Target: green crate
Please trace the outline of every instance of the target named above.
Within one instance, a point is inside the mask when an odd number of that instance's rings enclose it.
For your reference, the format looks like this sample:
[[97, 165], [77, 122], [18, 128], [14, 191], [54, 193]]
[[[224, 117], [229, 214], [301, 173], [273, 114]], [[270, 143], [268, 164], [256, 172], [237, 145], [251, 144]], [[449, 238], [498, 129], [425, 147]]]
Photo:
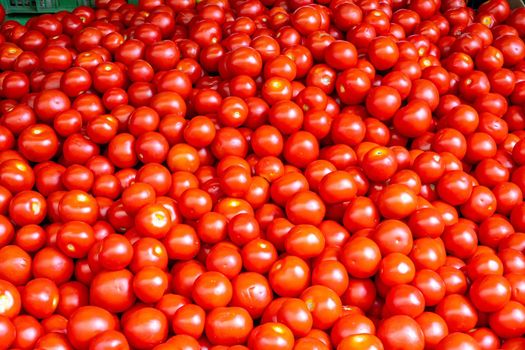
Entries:
[[0, 2], [4, 7], [7, 14], [31, 14], [54, 13], [65, 10], [70, 11], [79, 6], [85, 6], [94, 7], [94, 0], [0, 0]]

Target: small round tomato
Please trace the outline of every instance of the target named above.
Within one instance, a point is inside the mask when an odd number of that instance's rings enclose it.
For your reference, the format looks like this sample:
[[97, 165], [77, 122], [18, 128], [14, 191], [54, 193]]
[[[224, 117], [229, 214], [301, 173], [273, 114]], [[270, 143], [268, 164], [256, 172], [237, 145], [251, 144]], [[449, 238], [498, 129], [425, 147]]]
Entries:
[[245, 342], [253, 328], [253, 322], [249, 314], [244, 308], [238, 307], [219, 307], [212, 310], [206, 317], [205, 331], [207, 337], [212, 344], [223, 345], [232, 345], [241, 344]]
[[409, 342], [414, 349], [424, 350], [425, 346], [424, 334], [418, 323], [413, 319], [405, 315], [397, 315], [385, 319], [379, 326], [377, 330], [377, 336], [383, 343], [386, 348], [397, 348], [402, 347]]
[[371, 239], [364, 237], [356, 237], [350, 240], [342, 249], [342, 262], [351, 276], [359, 278], [368, 278], [375, 274], [378, 270], [381, 259], [381, 254], [378, 245]]
[[70, 317], [67, 328], [67, 336], [72, 345], [79, 348], [87, 348], [91, 340], [98, 335], [108, 330], [112, 330], [116, 328], [115, 319], [111, 313], [101, 308], [93, 306], [84, 306], [77, 309]]
[[123, 333], [131, 346], [137, 349], [150, 349], [162, 343], [166, 340], [168, 333], [168, 324], [166, 316], [159, 310], [149, 307], [143, 307], [135, 310], [131, 310], [122, 321], [122, 325]]
[[273, 349], [280, 350], [289, 350], [293, 349], [294, 343], [294, 336], [290, 329], [281, 323], [273, 322], [269, 322], [255, 327], [248, 338], [248, 346], [250, 349], [259, 350]]

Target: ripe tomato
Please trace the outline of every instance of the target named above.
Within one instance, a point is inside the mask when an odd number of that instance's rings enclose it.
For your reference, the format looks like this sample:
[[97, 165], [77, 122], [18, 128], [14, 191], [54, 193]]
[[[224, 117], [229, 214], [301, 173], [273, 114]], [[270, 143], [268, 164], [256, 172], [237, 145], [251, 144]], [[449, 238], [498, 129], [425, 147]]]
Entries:
[[142, 0], [133, 5], [121, 0], [97, 0], [92, 5], [33, 17], [25, 24], [4, 20], [5, 10], [0, 8], [0, 349], [242, 349], [434, 350], [523, 349], [525, 312], [525, 218], [525, 112], [525, 10], [511, 8], [506, 0], [489, 0], [474, 10], [463, 0], [357, 1], [250, 0], [246, 1]]

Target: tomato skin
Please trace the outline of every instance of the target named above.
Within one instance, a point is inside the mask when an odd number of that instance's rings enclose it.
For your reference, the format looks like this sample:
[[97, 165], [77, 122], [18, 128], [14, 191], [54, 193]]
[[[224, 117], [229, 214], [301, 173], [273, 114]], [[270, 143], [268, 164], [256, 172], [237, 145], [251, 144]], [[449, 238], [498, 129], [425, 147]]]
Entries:
[[[488, 310], [488, 311], [500, 309], [501, 305], [505, 305], [510, 299], [510, 285], [506, 279], [495, 276], [487, 275], [475, 281], [475, 285], [472, 287], [470, 292], [473, 298], [473, 301], [478, 309], [482, 311]], [[490, 297], [488, 296], [493, 291], [494, 285], [498, 289], [498, 293]]]
[[[371, 148], [368, 152], [366, 152], [361, 162], [361, 167], [362, 166], [366, 176], [371, 180], [380, 182], [384, 181], [394, 175], [396, 171], [398, 166], [397, 162], [394, 152], [387, 148], [379, 146]], [[378, 171], [380, 167], [383, 171]]]
[[63, 112], [69, 109], [71, 105], [68, 97], [62, 92], [58, 90], [47, 90], [40, 93], [36, 98], [34, 107], [36, 115], [44, 122], [48, 122], [52, 121], [54, 117]]
[[68, 323], [67, 332], [68, 339], [72, 344], [74, 346], [81, 349], [87, 349], [91, 340], [99, 334], [105, 331], [115, 329], [116, 326], [114, 317], [106, 310], [93, 306], [85, 306], [78, 309], [72, 314]]
[[408, 285], [396, 285], [388, 293], [385, 302], [385, 307], [388, 313], [393, 314], [403, 314], [415, 318], [421, 314], [424, 310], [425, 303], [424, 296], [418, 288]]
[[501, 342], [494, 332], [487, 328], [481, 328], [469, 333], [476, 341], [480, 346], [482, 348], [497, 348], [501, 346]]
[[[498, 311], [491, 315], [489, 319], [489, 323], [491, 327], [498, 336], [505, 338], [509, 338], [513, 337], [517, 334], [522, 332], [522, 328], [520, 321], [519, 321], [522, 317], [524, 308], [522, 304], [514, 301], [510, 301], [507, 305]], [[512, 314], [511, 318], [509, 318], [509, 314]]]
[[59, 300], [57, 310], [59, 314], [65, 317], [69, 317], [78, 307], [87, 305], [89, 296], [88, 293], [88, 288], [80, 282], [73, 281], [75, 282], [67, 282], [59, 286]]
[[[343, 71], [336, 80], [336, 90], [340, 99], [347, 104], [355, 105], [361, 103], [365, 98], [367, 93], [371, 87], [371, 82], [368, 76], [360, 70], [355, 68], [350, 68], [350, 69]], [[350, 94], [349, 90], [355, 92]]]
[[4, 310], [2, 311], [1, 316], [7, 317], [11, 319], [18, 315], [20, 311], [21, 307], [21, 299], [20, 294], [16, 288], [13, 284], [7, 281], [2, 279], [0, 282], [0, 286], [2, 295], [9, 301], [6, 306]]
[[12, 322], [6, 317], [1, 315], [0, 320], [1, 328], [0, 338], [2, 342], [3, 349], [8, 349], [15, 340], [16, 338], [16, 329]]
[[342, 304], [338, 295], [328, 287], [318, 285], [316, 286], [312, 286], [303, 291], [300, 297], [306, 304], [312, 314], [313, 322], [313, 326], [318, 329], [330, 329], [336, 321], [342, 316]]
[[337, 261], [322, 261], [316, 265], [312, 271], [312, 283], [326, 286], [333, 290], [337, 294], [341, 297], [348, 287], [349, 279], [346, 273], [344, 272], [345, 268], [343, 264]]
[[416, 208], [416, 196], [407, 186], [401, 184], [397, 185], [392, 185], [388, 186], [381, 192], [378, 207], [383, 217], [391, 219], [401, 219], [410, 215]]
[[417, 349], [424, 349], [424, 334], [419, 325], [410, 317], [403, 315], [399, 315], [386, 318], [378, 328], [377, 333], [378, 338], [381, 340], [386, 348], [398, 348], [404, 346], [401, 344], [406, 344], [407, 340], [411, 341], [412, 346]]
[[[465, 297], [458, 294], [451, 294], [444, 298], [436, 307], [436, 313], [442, 317], [447, 323], [450, 332], [465, 332], [473, 328], [476, 324], [478, 320], [478, 313], [470, 302]], [[463, 320], [459, 323], [457, 318], [460, 314]]]
[[120, 349], [125, 350], [129, 349], [129, 345], [127, 340], [124, 335], [120, 332], [115, 330], [108, 330], [101, 333], [96, 336], [91, 340], [89, 349], [92, 350], [102, 349], [107, 346], [111, 346]]
[[257, 350], [274, 349], [293, 349], [294, 343], [295, 343], [293, 335], [289, 328], [282, 324], [281, 323], [269, 322], [254, 328], [248, 339], [248, 348]]
[[355, 115], [348, 113], [342, 113], [332, 122], [331, 127], [331, 135], [335, 142], [340, 143], [344, 143], [349, 145], [354, 146], [358, 144], [364, 139], [365, 135], [365, 125], [362, 120], [362, 119]]
[[375, 334], [375, 325], [371, 321], [371, 320], [364, 316], [357, 314], [355, 315], [351, 315], [345, 316], [339, 319], [336, 323], [332, 329], [331, 334], [331, 339], [333, 344], [337, 346], [343, 342], [344, 342], [344, 339], [352, 335], [361, 334]]
[[[135, 301], [135, 295], [133, 294], [132, 281], [133, 275], [127, 270], [115, 270], [117, 271], [99, 272], [91, 282], [89, 294], [90, 300], [94, 305], [101, 307], [111, 312], [123, 312], [132, 306]], [[106, 298], [109, 294], [111, 298]]]
[[[395, 112], [400, 108], [401, 104], [401, 96], [397, 89], [393, 87], [387, 86], [379, 86], [381, 87], [372, 88], [369, 93], [366, 99], [366, 103], [367, 109], [372, 116], [377, 118], [380, 120], [388, 120], [394, 116]], [[384, 110], [383, 103], [389, 106], [389, 110]]]
[[393, 118], [395, 128], [404, 136], [409, 137], [417, 137], [422, 135], [431, 128], [431, 107], [425, 100], [411, 100], [408, 104], [397, 111]]
[[21, 296], [24, 309], [31, 315], [40, 319], [48, 317], [52, 315], [58, 305], [59, 291], [56, 285], [53, 281], [46, 279], [35, 279], [26, 284]]
[[[496, 200], [493, 194], [487, 187], [483, 186], [476, 186], [472, 191], [471, 197], [469, 198], [467, 202], [462, 205], [461, 210], [462, 214], [467, 218], [471, 219], [478, 222], [489, 217], [495, 212], [496, 208]], [[479, 203], [481, 200], [483, 204]]]
[[[32, 266], [33, 277], [43, 277], [52, 280], [59, 285], [69, 280], [74, 270], [74, 264], [71, 258], [68, 257], [56, 248], [50, 247], [45, 247], [34, 255]], [[54, 266], [54, 268], [50, 267]]]
[[24, 285], [29, 281], [31, 273], [31, 267], [32, 259], [26, 252], [16, 245], [6, 245], [0, 249], [0, 255], [1, 259], [0, 266], [2, 272], [0, 272], [0, 278], [17, 286], [20, 285]]
[[356, 197], [349, 205], [345, 211], [343, 221], [345, 228], [351, 232], [355, 232], [361, 229], [366, 228], [374, 228], [379, 222], [379, 215], [378, 210], [373, 202], [369, 198], [363, 197]]
[[474, 338], [467, 334], [458, 332], [452, 332], [444, 338], [439, 344], [439, 347], [442, 347], [446, 349], [455, 349], [459, 347], [463, 348], [476, 350], [481, 348], [480, 347]]
[[368, 48], [368, 54], [371, 62], [377, 69], [381, 70], [385, 70], [392, 67], [397, 61], [399, 57], [399, 51], [396, 44], [392, 39], [384, 37], [380, 37], [372, 40]]
[[[306, 262], [300, 258], [293, 256], [288, 256], [276, 261], [272, 266], [269, 272], [269, 282], [271, 287], [274, 292], [283, 297], [297, 297], [305, 290], [309, 283], [310, 279], [310, 269]], [[295, 281], [293, 286], [286, 282], [291, 278]]]
[[212, 310], [207, 316], [205, 329], [207, 337], [213, 344], [224, 345], [234, 345], [244, 343], [248, 337], [253, 327], [253, 323], [248, 313], [245, 309], [238, 307], [222, 307]]
[[148, 349], [160, 344], [166, 340], [168, 333], [167, 317], [160, 311], [150, 307], [144, 307], [133, 311], [128, 314], [126, 319], [122, 321], [123, 334], [126, 336], [130, 345], [138, 349]]
[[367, 278], [373, 275], [377, 272], [381, 258], [381, 253], [377, 244], [371, 239], [364, 237], [356, 237], [348, 242], [343, 248], [341, 254], [342, 262], [351, 276], [358, 278]]
[[424, 312], [416, 318], [416, 322], [420, 325], [425, 337], [425, 347], [430, 349], [434, 349], [438, 347], [439, 342], [448, 335], [448, 327], [445, 321], [438, 315], [432, 312]]
[[21, 315], [13, 319], [13, 323], [16, 329], [16, 337], [13, 345], [22, 348], [31, 348], [35, 346], [35, 344], [42, 335], [44, 331], [43, 328], [35, 318], [31, 316], [25, 315]]

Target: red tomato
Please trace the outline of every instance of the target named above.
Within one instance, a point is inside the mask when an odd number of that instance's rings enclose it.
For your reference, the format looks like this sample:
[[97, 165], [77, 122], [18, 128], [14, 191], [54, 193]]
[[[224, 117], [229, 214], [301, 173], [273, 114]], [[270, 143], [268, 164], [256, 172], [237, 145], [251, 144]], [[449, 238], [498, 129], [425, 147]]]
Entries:
[[525, 190], [525, 10], [511, 8], [506, 0], [489, 0], [474, 10], [462, 0], [327, 1], [288, 0], [207, 1], [143, 0], [131, 5], [122, 0], [97, 0], [88, 6], [31, 17], [25, 25], [5, 18], [4, 7], [0, 11], [0, 349], [177, 349], [416, 350], [522, 350], [525, 331], [525, 206], [522, 195]]

